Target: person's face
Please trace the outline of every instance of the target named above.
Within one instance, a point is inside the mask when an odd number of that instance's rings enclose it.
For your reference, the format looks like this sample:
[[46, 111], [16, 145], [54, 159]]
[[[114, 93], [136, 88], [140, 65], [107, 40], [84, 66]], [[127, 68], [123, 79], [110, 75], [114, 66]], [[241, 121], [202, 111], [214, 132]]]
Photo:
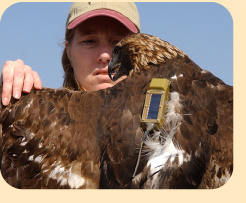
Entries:
[[131, 33], [128, 29], [115, 19], [101, 16], [92, 18], [82, 23], [74, 29], [74, 37], [71, 43], [66, 42], [66, 47], [67, 53], [74, 71], [74, 75], [77, 80], [83, 87], [87, 91], [97, 90], [102, 89], [113, 86], [115, 83], [121, 81], [119, 80], [115, 82], [111, 81], [108, 75], [108, 65], [110, 60], [112, 56], [112, 50], [116, 43]]

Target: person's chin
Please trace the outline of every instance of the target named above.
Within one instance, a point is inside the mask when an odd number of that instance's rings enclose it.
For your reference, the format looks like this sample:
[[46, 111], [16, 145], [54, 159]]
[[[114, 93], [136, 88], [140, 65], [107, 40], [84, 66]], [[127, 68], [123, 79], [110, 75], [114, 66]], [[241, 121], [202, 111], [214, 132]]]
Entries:
[[95, 84], [95, 88], [93, 89], [98, 90], [108, 88], [108, 87], [112, 87], [115, 83], [110, 79], [108, 75], [99, 75], [95, 76], [96, 78], [95, 82], [98, 84]]
[[113, 86], [115, 84], [111, 83], [103, 83], [101, 84], [100, 84], [96, 86], [96, 90], [99, 90], [108, 88]]

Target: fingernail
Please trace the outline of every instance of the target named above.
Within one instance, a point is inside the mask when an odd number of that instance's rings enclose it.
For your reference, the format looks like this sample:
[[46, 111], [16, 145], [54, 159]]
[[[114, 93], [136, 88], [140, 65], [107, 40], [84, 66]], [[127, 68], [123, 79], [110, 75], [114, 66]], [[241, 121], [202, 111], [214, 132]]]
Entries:
[[14, 97], [15, 99], [19, 99], [20, 97], [20, 92], [19, 91], [15, 91]]
[[28, 87], [29, 88], [25, 87], [23, 88], [23, 92], [28, 93], [30, 92], [30, 88]]
[[36, 89], [41, 89], [41, 84], [40, 83], [36, 83], [35, 86]]
[[8, 103], [8, 98], [6, 97], [4, 97], [2, 101], [3, 105], [5, 105], [5, 107]]

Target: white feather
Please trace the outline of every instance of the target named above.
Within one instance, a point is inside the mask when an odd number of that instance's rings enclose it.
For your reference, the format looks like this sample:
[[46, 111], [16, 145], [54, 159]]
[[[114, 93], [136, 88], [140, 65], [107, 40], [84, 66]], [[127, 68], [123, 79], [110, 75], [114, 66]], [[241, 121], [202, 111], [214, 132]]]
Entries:
[[147, 152], [148, 160], [147, 167], [150, 166], [151, 174], [155, 173], [162, 168], [165, 168], [165, 165], [169, 159], [172, 163], [178, 156], [178, 163], [181, 167], [184, 161], [184, 157], [183, 156], [184, 152], [179, 145], [175, 140], [174, 136], [177, 131], [177, 129], [180, 124], [183, 117], [180, 113], [182, 106], [179, 100], [179, 94], [176, 92], [170, 92], [170, 99], [167, 104], [167, 109], [166, 113], [164, 126], [167, 126], [168, 132], [163, 127], [161, 130], [162, 138], [164, 141], [162, 145], [158, 138], [160, 136], [160, 132], [153, 135], [155, 136], [147, 136], [145, 142], [145, 152]]

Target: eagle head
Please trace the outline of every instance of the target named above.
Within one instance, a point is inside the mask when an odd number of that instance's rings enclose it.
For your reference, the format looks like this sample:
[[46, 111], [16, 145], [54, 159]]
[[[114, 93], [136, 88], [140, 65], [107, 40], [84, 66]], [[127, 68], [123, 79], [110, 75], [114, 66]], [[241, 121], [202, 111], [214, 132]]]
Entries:
[[111, 80], [115, 81], [121, 77], [125, 75], [130, 75], [134, 72], [140, 72], [149, 68], [150, 64], [155, 65], [162, 63], [165, 63], [165, 59], [173, 59], [179, 56], [185, 57], [183, 56], [186, 54], [176, 47], [165, 41], [164, 41], [157, 37], [151, 35], [140, 33], [136, 33], [138, 34], [133, 34], [128, 36], [117, 43], [113, 50], [112, 54], [112, 58], [108, 66], [108, 74]]
[[[117, 44], [113, 49], [112, 54], [112, 58], [109, 63], [108, 68], [108, 74], [111, 80], [115, 81], [121, 77], [125, 75], [129, 75], [130, 72], [133, 68], [131, 63], [131, 59], [130, 55], [132, 54], [127, 53], [130, 48], [131, 45], [125, 41], [122, 41], [118, 43]], [[112, 76], [113, 74], [113, 78]]]

